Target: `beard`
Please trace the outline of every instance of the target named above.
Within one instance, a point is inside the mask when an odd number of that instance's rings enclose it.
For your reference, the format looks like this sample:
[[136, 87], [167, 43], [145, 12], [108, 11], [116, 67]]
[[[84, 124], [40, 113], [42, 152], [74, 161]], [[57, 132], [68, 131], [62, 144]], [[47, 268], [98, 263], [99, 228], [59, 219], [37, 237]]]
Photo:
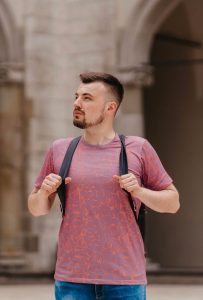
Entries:
[[93, 122], [87, 122], [86, 117], [85, 119], [85, 115], [84, 114], [84, 118], [83, 120], [75, 119], [74, 117], [73, 124], [74, 126], [79, 128], [82, 129], [86, 129], [91, 127], [96, 126], [102, 123], [104, 119], [104, 113], [100, 113], [102, 114]]

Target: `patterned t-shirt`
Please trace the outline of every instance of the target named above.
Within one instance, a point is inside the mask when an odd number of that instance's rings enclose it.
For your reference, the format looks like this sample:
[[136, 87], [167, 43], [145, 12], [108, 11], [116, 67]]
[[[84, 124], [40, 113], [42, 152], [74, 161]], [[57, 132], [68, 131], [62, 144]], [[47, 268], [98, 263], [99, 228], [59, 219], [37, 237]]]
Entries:
[[[86, 143], [82, 136], [74, 154], [68, 176], [72, 178], [72, 182], [68, 186], [66, 196], [66, 206], [65, 215], [62, 220], [59, 233], [58, 248], [55, 276], [56, 280], [82, 283], [103, 284], [146, 284], [145, 258], [143, 241], [133, 213], [126, 194], [112, 177], [114, 175], [119, 175], [119, 158], [121, 145], [118, 135], [109, 143], [104, 145], [91, 145]], [[146, 139], [129, 135], [126, 139], [126, 146], [128, 159], [129, 171], [135, 174], [140, 184], [152, 190], [162, 190], [171, 184], [172, 180], [164, 169], [155, 151]], [[40, 188], [44, 177], [50, 173], [58, 174], [67, 148], [72, 138], [56, 140], [47, 152], [44, 163], [35, 183], [35, 187]], [[139, 199], [134, 199], [136, 206], [140, 207]]]

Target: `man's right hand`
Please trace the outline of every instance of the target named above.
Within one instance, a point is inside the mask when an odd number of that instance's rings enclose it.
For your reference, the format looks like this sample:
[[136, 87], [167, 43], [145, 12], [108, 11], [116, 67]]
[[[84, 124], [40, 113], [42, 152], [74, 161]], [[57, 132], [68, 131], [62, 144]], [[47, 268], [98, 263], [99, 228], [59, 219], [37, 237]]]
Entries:
[[[41, 188], [39, 189], [35, 187], [28, 197], [28, 208], [32, 215], [36, 216], [40, 216], [45, 215], [49, 213], [54, 201], [55, 196], [54, 194], [62, 182], [62, 178], [58, 175], [53, 173], [50, 173], [50, 174], [46, 176], [42, 183]], [[65, 180], [65, 184], [69, 183], [71, 182], [71, 178], [66, 176]]]
[[[61, 184], [62, 183], [62, 179], [61, 176], [58, 175], [53, 173], [50, 173], [50, 174], [46, 176], [42, 183], [41, 187], [41, 191], [43, 191], [47, 193], [47, 196], [51, 195], [52, 193], [56, 192], [56, 191]], [[71, 182], [71, 178], [70, 177], [66, 177], [65, 180], [65, 184], [67, 184]]]

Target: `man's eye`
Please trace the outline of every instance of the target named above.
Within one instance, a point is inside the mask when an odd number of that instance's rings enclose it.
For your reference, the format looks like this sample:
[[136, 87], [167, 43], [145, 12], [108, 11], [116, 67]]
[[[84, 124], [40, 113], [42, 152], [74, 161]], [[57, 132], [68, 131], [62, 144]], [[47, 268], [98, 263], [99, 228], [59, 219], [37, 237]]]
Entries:
[[85, 97], [84, 100], [86, 100], [91, 101], [92, 99], [88, 97]]

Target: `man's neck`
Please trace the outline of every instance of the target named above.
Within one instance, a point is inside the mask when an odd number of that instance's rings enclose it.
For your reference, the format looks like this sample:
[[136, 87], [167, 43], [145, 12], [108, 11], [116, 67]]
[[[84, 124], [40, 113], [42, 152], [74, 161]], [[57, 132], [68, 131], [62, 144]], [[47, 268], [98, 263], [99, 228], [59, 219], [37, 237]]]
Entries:
[[84, 136], [85, 141], [89, 144], [96, 145], [103, 145], [108, 143], [112, 141], [114, 138], [116, 134], [114, 129], [112, 128], [109, 130], [93, 130], [92, 128], [90, 129], [86, 129], [83, 136]]

